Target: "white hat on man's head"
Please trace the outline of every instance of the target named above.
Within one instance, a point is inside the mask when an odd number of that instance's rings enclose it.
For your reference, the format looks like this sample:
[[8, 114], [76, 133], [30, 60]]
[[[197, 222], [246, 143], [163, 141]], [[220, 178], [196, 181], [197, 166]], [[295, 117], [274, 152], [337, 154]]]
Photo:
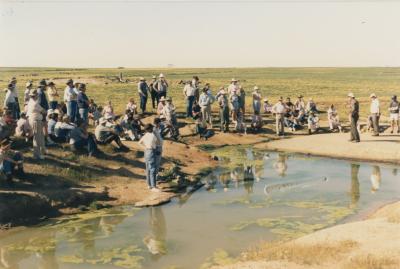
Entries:
[[166, 100], [164, 96], [162, 96], [159, 101], [161, 102], [166, 101]]
[[254, 90], [259, 90], [259, 88], [260, 87], [256, 86], [255, 85]]
[[231, 82], [237, 82], [238, 80], [234, 78], [233, 79], [232, 77]]
[[28, 81], [27, 83], [26, 81], [26, 87], [29, 87], [33, 85], [32, 81]]
[[348, 92], [348, 97], [354, 98], [355, 97], [353, 93], [351, 91], [349, 94]]
[[159, 76], [159, 78], [164, 78], [164, 74], [163, 76], [162, 72]]
[[372, 93], [370, 96], [370, 98], [376, 98], [377, 97], [375, 93]]

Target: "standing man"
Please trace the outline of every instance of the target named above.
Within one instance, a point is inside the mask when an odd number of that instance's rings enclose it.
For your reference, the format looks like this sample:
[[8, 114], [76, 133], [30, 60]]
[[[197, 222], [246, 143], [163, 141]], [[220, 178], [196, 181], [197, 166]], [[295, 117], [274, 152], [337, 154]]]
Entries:
[[29, 80], [26, 84], [26, 88], [24, 92], [24, 105], [25, 107], [28, 103], [30, 98], [30, 94], [29, 96], [31, 90], [33, 86], [33, 85], [32, 81]]
[[49, 104], [46, 95], [47, 85], [46, 80], [42, 79], [39, 83], [39, 87], [38, 87], [37, 91], [39, 102], [43, 109], [47, 112], [48, 109], [49, 111]]
[[27, 107], [27, 114], [29, 121], [30, 126], [32, 127], [33, 133], [33, 141], [34, 159], [44, 159], [44, 155], [46, 151], [45, 146], [45, 139], [43, 127], [43, 122], [44, 116], [46, 112], [40, 104], [40, 103], [36, 89], [32, 89], [30, 93], [30, 98]]
[[210, 105], [210, 98], [207, 92], [207, 90], [208, 89], [204, 88], [201, 95], [200, 96], [199, 100], [199, 104], [201, 108], [202, 122], [204, 127], [206, 123], [207, 125], [207, 120], [208, 122], [210, 117], [208, 108]]
[[47, 89], [48, 98], [49, 102], [50, 108], [54, 110], [57, 109], [58, 101], [57, 102], [59, 95], [57, 89], [54, 82], [49, 82]]
[[13, 77], [10, 82], [11, 85], [12, 83], [12, 90], [15, 100], [15, 112], [16, 120], [20, 118], [20, 109], [18, 97], [18, 92], [17, 85], [17, 81], [16, 77]]
[[77, 98], [79, 112], [80, 118], [83, 122], [87, 124], [88, 122], [89, 104], [89, 100], [86, 94], [86, 84], [82, 83], [79, 86], [79, 92]]
[[146, 110], [147, 99], [148, 97], [148, 92], [149, 88], [145, 78], [141, 77], [139, 82], [138, 85], [138, 91], [140, 98], [140, 108], [142, 112], [142, 114], [144, 114]]
[[193, 117], [192, 108], [193, 110], [193, 104], [195, 100], [195, 94], [196, 90], [191, 81], [187, 81], [184, 87], [183, 92], [184, 95], [186, 100], [187, 105], [186, 110], [186, 117]]
[[18, 114], [17, 116], [16, 99], [13, 90], [14, 85], [10, 83], [6, 89], [5, 88], [6, 93], [5, 95], [4, 106], [2, 106], [6, 108], [10, 111], [11, 111], [13, 119], [16, 120], [17, 120]]
[[155, 109], [156, 109], [159, 102], [159, 98], [157, 89], [155, 88], [155, 84], [157, 80], [156, 78], [157, 77], [153, 75], [152, 78], [152, 80], [149, 86], [150, 90], [151, 97], [152, 101], [152, 108]]
[[77, 102], [77, 97], [78, 93], [74, 86], [74, 83], [72, 79], [69, 79], [66, 84], [68, 86], [65, 88], [64, 95], [64, 102], [66, 103], [67, 107], [67, 114], [72, 122], [76, 122], [77, 118], [78, 109]]
[[161, 74], [160, 73], [159, 78], [155, 83], [154, 86], [158, 93], [158, 98], [164, 97], [165, 98], [166, 98], [168, 89], [168, 83], [165, 78], [163, 74]]
[[231, 79], [231, 83], [228, 87], [228, 94], [229, 96], [233, 95], [233, 94], [235, 91], [238, 95], [239, 93], [239, 91], [238, 80], [234, 78]]
[[283, 102], [283, 97], [280, 97], [278, 103], [275, 104], [272, 108], [272, 112], [275, 114], [276, 118], [276, 132], [277, 136], [283, 136], [284, 134], [284, 116], [286, 112], [286, 106]]
[[360, 136], [357, 128], [357, 124], [359, 117], [359, 104], [355, 97], [353, 93], [349, 93], [348, 95], [349, 99], [349, 105], [350, 109], [349, 116], [351, 132], [351, 136], [350, 141], [356, 143], [360, 142]]
[[229, 131], [229, 101], [224, 88], [221, 88], [219, 92], [219, 95], [217, 100], [220, 108], [220, 130], [225, 133]]
[[389, 104], [390, 118], [391, 128], [391, 132], [393, 135], [395, 125], [397, 128], [397, 133], [400, 133], [399, 124], [399, 102], [397, 101], [397, 97], [395, 94], [393, 97], [392, 95], [390, 106]]
[[374, 134], [373, 132], [373, 136], [379, 136], [379, 126], [380, 110], [380, 106], [379, 101], [375, 93], [373, 93], [370, 95], [371, 101], [370, 110], [373, 128]]

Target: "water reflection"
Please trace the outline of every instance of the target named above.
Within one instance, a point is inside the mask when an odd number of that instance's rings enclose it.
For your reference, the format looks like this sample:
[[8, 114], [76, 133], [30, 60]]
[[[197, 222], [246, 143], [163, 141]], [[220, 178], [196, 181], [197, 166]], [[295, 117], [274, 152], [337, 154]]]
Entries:
[[167, 254], [166, 233], [167, 235], [166, 221], [162, 209], [159, 205], [158, 207], [152, 207], [148, 208], [149, 212], [149, 226], [150, 230], [148, 234], [144, 237], [143, 241], [151, 255], [152, 259], [158, 260], [162, 256]]
[[273, 166], [277, 173], [282, 177], [284, 177], [288, 168], [287, 163], [288, 156], [284, 154], [280, 153], [279, 152], [277, 161], [275, 162]]
[[350, 163], [351, 169], [351, 185], [350, 192], [351, 202], [351, 206], [355, 207], [357, 204], [360, 198], [360, 186], [358, 177], [360, 165], [352, 163], [351, 165]]
[[372, 171], [370, 179], [371, 183], [371, 193], [374, 193], [378, 191], [380, 187], [381, 183], [381, 174], [380, 167], [376, 165], [375, 165], [373, 166], [372, 167]]

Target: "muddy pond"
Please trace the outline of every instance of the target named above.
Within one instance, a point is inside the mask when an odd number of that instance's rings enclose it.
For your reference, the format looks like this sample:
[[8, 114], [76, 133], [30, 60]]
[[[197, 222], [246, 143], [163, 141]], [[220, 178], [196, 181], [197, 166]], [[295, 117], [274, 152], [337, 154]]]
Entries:
[[385, 204], [400, 199], [400, 177], [397, 167], [386, 164], [362, 163], [292, 154], [261, 151], [246, 147], [230, 147], [212, 151], [219, 158], [221, 166], [203, 179], [204, 186], [196, 192], [184, 194], [170, 203], [159, 207], [138, 209], [129, 206], [98, 211], [60, 219], [52, 220], [38, 226], [12, 233], [0, 239], [0, 268], [41, 269], [141, 268], [208, 268], [213, 265], [228, 263], [243, 251], [261, 241], [289, 240], [333, 225], [361, 219], [370, 212]]

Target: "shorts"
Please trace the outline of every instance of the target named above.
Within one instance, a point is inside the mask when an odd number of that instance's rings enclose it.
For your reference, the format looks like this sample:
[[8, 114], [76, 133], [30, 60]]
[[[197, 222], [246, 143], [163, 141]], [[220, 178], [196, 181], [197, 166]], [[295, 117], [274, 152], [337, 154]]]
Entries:
[[390, 113], [390, 120], [393, 121], [398, 121], [399, 119], [399, 113]]

